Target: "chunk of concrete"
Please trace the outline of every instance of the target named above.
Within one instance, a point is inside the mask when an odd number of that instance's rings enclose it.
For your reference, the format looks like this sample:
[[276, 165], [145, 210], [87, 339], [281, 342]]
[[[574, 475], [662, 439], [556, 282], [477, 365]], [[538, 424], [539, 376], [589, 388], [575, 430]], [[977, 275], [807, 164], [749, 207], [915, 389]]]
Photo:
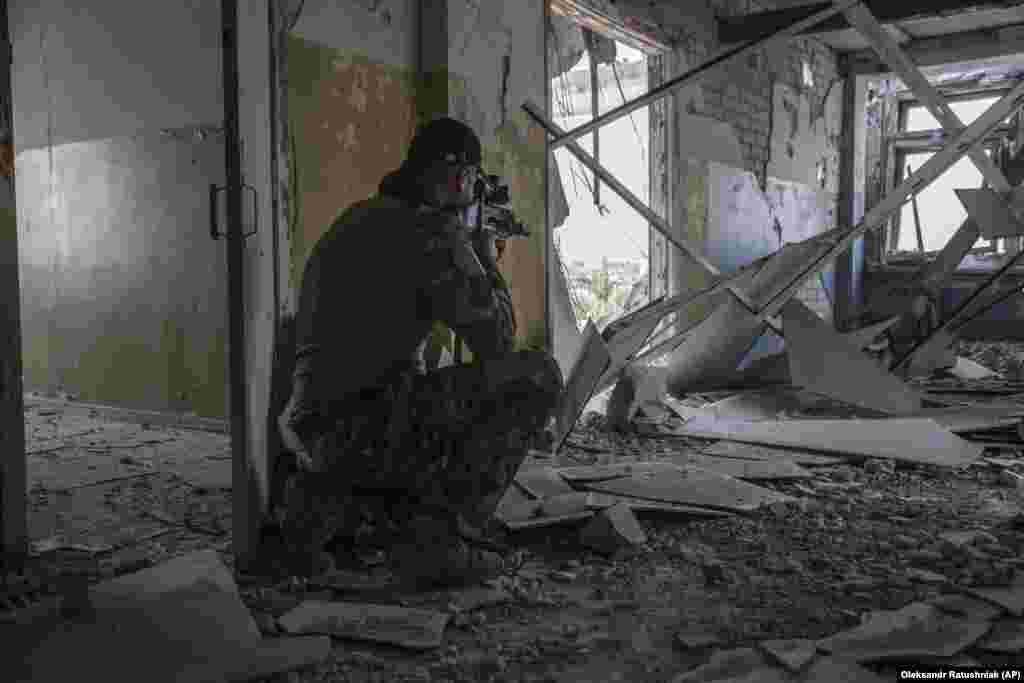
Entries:
[[837, 656], [860, 662], [871, 662], [913, 659], [921, 657], [953, 657], [982, 638], [991, 626], [986, 622], [972, 622], [957, 618], [925, 603], [913, 603], [899, 610], [874, 612], [862, 625], [817, 642], [818, 648]]
[[858, 348], [833, 330], [801, 301], [794, 299], [783, 308], [782, 315], [793, 385], [854, 405], [893, 414], [912, 412], [922, 407], [922, 398], [897, 377], [884, 371]]
[[574, 489], [562, 478], [554, 468], [548, 467], [538, 467], [527, 469], [522, 469], [517, 473], [514, 482], [529, 495], [536, 499], [544, 499], [573, 493]]
[[449, 618], [447, 614], [430, 610], [414, 609], [388, 605], [336, 602], [307, 601], [279, 618], [279, 623], [286, 632], [294, 634], [319, 634], [348, 639], [391, 644], [410, 649], [423, 650], [436, 648], [441, 645], [443, 632]]
[[750, 512], [770, 503], [792, 501], [790, 497], [770, 489], [753, 485], [730, 476], [695, 468], [687, 469], [662, 462], [659, 468], [638, 472], [628, 477], [602, 481], [589, 482], [584, 485], [587, 489], [609, 494], [690, 506], [702, 506], [714, 509], [741, 512]]
[[580, 532], [580, 540], [584, 545], [604, 554], [613, 554], [621, 550], [634, 548], [646, 542], [647, 538], [646, 534], [628, 505], [620, 503], [609, 508], [596, 515]]
[[612, 427], [621, 431], [626, 430], [642, 405], [649, 402], [657, 403], [666, 395], [667, 370], [663, 368], [634, 365], [626, 368], [613, 390], [608, 401], [606, 415], [609, 423]]
[[793, 639], [791, 640], [768, 640], [759, 642], [762, 649], [781, 664], [791, 671], [797, 672], [802, 670], [813, 661], [816, 655], [817, 647], [815, 642], [807, 639]]
[[565, 439], [573, 429], [584, 407], [590, 399], [601, 378], [611, 363], [610, 352], [601, 334], [594, 323], [590, 320], [584, 332], [582, 344], [572, 370], [569, 375], [555, 411], [555, 429], [554, 452], [558, 451]]
[[1024, 653], [1024, 621], [1018, 620], [1004, 620], [994, 624], [991, 631], [976, 647], [984, 651], [1012, 654]]
[[970, 590], [971, 594], [1001, 607], [1015, 617], [1024, 617], [1024, 572], [1017, 571], [1011, 585], [1003, 587], [994, 587], [974, 588]]
[[542, 500], [538, 509], [540, 517], [556, 517], [587, 512], [590, 508], [589, 504], [592, 494], [585, 492], [575, 492], [552, 497]]

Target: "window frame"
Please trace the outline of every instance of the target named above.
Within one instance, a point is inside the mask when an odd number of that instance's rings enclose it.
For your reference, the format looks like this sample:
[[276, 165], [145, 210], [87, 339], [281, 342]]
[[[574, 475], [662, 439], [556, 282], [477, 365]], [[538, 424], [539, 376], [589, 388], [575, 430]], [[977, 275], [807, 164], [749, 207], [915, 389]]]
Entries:
[[[891, 192], [904, 178], [900, 177], [907, 155], [919, 153], [934, 153], [942, 150], [942, 145], [934, 143], [937, 136], [950, 136], [943, 128], [909, 132], [905, 131], [910, 109], [925, 106], [908, 90], [893, 95], [897, 107], [896, 122], [896, 132], [883, 137], [883, 154], [885, 161], [885, 194]], [[901, 207], [886, 223], [882, 245], [882, 265], [919, 265], [935, 258], [941, 249], [923, 252], [899, 252], [894, 248], [899, 242], [903, 212]], [[1001, 166], [1000, 159], [1008, 152], [1017, 128], [1016, 121], [1020, 114], [1015, 114], [1009, 123], [1002, 124], [987, 136], [984, 143], [985, 147], [992, 150], [992, 159]], [[964, 92], [943, 94], [945, 101], [951, 104], [959, 102], [1002, 97], [1009, 91], [1005, 83], [988, 87], [983, 87]], [[972, 248], [968, 253], [975, 255], [994, 254], [1000, 247], [1001, 240], [988, 240], [985, 246]]]

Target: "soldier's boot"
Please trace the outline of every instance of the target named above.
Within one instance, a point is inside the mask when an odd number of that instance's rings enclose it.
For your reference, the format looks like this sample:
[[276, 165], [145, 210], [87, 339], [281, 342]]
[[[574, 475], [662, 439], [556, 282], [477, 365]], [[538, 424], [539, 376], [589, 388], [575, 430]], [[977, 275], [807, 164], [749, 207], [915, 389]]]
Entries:
[[408, 524], [406, 537], [398, 546], [393, 555], [396, 573], [402, 578], [420, 587], [451, 586], [477, 583], [498, 577], [506, 570], [506, 562], [500, 554], [483, 548], [477, 544], [468, 542], [459, 534], [457, 522], [452, 518], [426, 514], [413, 517]]

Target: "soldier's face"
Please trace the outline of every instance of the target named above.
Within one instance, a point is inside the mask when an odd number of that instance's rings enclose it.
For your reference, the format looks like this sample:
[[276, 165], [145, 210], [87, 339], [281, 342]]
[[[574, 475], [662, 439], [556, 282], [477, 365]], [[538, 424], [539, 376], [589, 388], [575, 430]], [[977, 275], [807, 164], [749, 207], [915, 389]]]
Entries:
[[452, 167], [448, 179], [448, 191], [450, 206], [457, 208], [466, 208], [472, 205], [474, 201], [474, 185], [480, 173], [479, 167], [472, 165], [464, 166], [460, 165]]
[[440, 162], [431, 169], [425, 179], [426, 200], [430, 203], [441, 208], [454, 209], [466, 209], [474, 204], [474, 185], [480, 173], [479, 167], [475, 165], [465, 165]]

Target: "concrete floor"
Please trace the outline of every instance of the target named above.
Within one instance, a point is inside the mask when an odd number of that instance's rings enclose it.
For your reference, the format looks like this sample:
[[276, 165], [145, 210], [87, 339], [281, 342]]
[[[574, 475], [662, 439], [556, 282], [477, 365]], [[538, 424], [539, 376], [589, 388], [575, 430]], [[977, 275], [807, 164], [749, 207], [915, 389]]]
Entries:
[[26, 442], [28, 465], [29, 535], [35, 554], [68, 553], [83, 555], [95, 560], [106, 575], [196, 549], [207, 547], [228, 548], [231, 533], [230, 504], [231, 468], [229, 436], [213, 421], [194, 420], [184, 423], [172, 416], [118, 410], [29, 396], [25, 398]]

